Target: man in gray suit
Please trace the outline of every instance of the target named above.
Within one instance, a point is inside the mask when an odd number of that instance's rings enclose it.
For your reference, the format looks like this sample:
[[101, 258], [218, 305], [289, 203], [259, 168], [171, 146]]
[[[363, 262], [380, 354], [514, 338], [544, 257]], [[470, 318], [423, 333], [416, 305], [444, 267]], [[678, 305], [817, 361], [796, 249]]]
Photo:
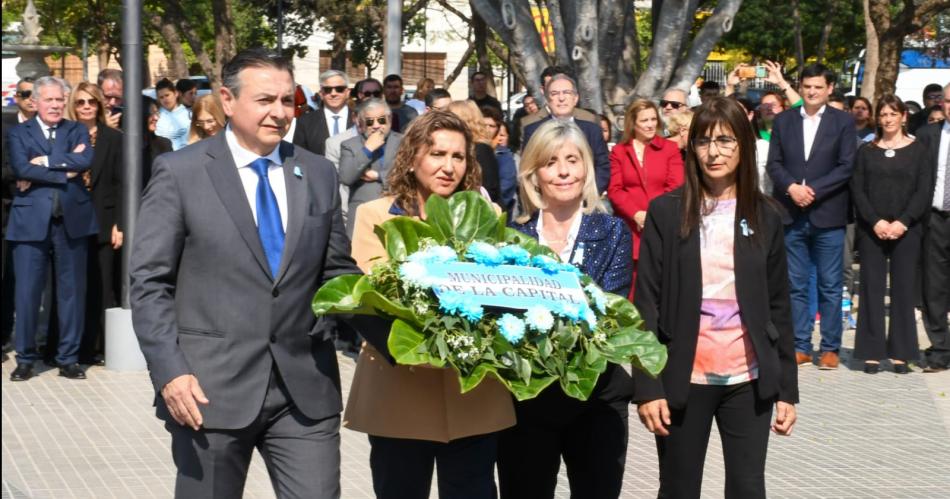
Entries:
[[341, 183], [349, 187], [349, 202], [346, 226], [348, 236], [352, 236], [354, 226], [356, 209], [362, 203], [378, 199], [386, 187], [386, 178], [393, 163], [402, 137], [400, 133], [391, 131], [392, 123], [392, 111], [382, 99], [372, 98], [361, 103], [357, 109], [358, 119], [357, 123], [359, 134], [341, 144], [339, 171]]
[[326, 160], [281, 140], [293, 115], [294, 85], [291, 63], [282, 57], [258, 48], [239, 53], [223, 68], [221, 98], [230, 123], [224, 133], [158, 158], [143, 199], [132, 257], [130, 294], [134, 325], [156, 392], [156, 410], [172, 437], [172, 453], [177, 469], [176, 498], [240, 498], [254, 447], [263, 455], [278, 497], [338, 498], [340, 473], [339, 434], [341, 399], [339, 374], [334, 348], [310, 310], [310, 301], [320, 285], [338, 275], [360, 272], [350, 257], [350, 243], [343, 230], [336, 169]]

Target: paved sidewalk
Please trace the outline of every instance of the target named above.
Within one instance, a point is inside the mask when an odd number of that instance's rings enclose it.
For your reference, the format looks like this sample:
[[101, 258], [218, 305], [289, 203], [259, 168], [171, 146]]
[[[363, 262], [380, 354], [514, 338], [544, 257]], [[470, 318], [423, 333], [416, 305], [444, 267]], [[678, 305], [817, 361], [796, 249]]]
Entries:
[[[904, 377], [888, 372], [868, 377], [859, 370], [818, 371], [814, 366], [800, 369], [802, 403], [798, 406], [800, 419], [793, 436], [786, 438], [772, 437], [766, 473], [770, 498], [946, 498], [950, 482], [950, 372], [932, 375], [915, 372]], [[174, 479], [167, 434], [151, 412], [152, 391], [146, 373], [121, 373], [91, 367], [86, 381], [71, 381], [57, 376], [56, 370], [48, 370], [26, 383], [12, 383], [7, 380], [14, 366], [12, 360], [2, 364], [2, 498], [171, 498]], [[656, 460], [653, 441], [633, 414], [623, 498], [655, 498], [657, 483]], [[365, 435], [342, 430], [342, 489], [344, 498], [373, 498], [368, 461], [369, 448]], [[721, 497], [724, 481], [720, 442], [714, 433], [707, 455], [703, 497]], [[262, 461], [255, 454], [247, 484], [245, 498], [274, 498]], [[354, 367], [353, 360], [340, 356], [344, 390], [348, 390]], [[558, 486], [558, 497], [569, 497], [563, 472]], [[853, 331], [846, 333], [845, 346], [853, 344]]]

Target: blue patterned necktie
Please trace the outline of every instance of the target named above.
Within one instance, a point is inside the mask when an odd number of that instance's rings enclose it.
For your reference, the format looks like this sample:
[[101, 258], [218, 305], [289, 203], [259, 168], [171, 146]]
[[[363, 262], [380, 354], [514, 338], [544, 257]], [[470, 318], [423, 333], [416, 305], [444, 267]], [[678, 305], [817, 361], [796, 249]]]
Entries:
[[333, 116], [334, 122], [333, 127], [333, 131], [332, 135], [335, 136], [339, 134], [340, 133], [339, 126], [339, 122], [340, 116], [336, 115]]
[[268, 168], [271, 161], [265, 158], [259, 158], [250, 165], [259, 178], [256, 195], [256, 204], [259, 236], [270, 267], [272, 277], [276, 278], [279, 268], [285, 237], [279, 208], [276, 197], [270, 185], [268, 177]]

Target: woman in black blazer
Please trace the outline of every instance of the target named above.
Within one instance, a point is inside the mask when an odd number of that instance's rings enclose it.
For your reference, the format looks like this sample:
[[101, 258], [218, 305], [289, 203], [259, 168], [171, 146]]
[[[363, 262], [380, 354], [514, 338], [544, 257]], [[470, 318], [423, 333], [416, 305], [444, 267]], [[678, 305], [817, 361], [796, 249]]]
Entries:
[[89, 364], [101, 364], [104, 359], [104, 311], [117, 303], [114, 283], [117, 252], [123, 244], [122, 224], [120, 220], [122, 200], [121, 169], [122, 134], [105, 124], [105, 99], [99, 87], [89, 82], [81, 82], [70, 97], [69, 114], [88, 128], [94, 152], [91, 168], [84, 174], [84, 182], [91, 195], [100, 229], [98, 236], [91, 238], [87, 274], [86, 309], [86, 325], [79, 351], [80, 363]]
[[783, 227], [778, 211], [759, 191], [755, 154], [755, 138], [742, 107], [731, 98], [715, 98], [698, 108], [690, 128], [684, 186], [651, 202], [642, 241], [635, 302], [647, 326], [668, 347], [668, 365], [657, 380], [634, 369], [634, 397], [642, 423], [656, 435], [660, 469], [660, 497], [699, 498], [705, 453], [714, 417], [723, 441], [726, 475], [726, 498], [765, 498], [764, 467], [773, 406], [776, 414], [772, 430], [781, 436], [790, 434], [796, 419], [794, 404], [798, 402], [797, 369], [795, 362]]

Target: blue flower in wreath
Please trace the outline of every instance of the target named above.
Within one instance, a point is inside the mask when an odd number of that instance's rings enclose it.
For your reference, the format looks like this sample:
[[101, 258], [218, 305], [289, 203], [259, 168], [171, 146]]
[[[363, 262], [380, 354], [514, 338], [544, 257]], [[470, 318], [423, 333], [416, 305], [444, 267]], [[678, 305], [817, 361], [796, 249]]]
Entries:
[[484, 313], [484, 308], [461, 295], [457, 293], [442, 293], [439, 297], [439, 306], [442, 311], [449, 314], [463, 317], [471, 322], [478, 322], [482, 317]]
[[540, 305], [534, 305], [527, 309], [525, 316], [525, 321], [530, 328], [540, 333], [547, 333], [554, 326], [554, 319], [553, 315], [549, 309]]
[[602, 314], [606, 314], [606, 296], [600, 288], [593, 284], [588, 284], [584, 289], [592, 299], [597, 310]]
[[502, 264], [504, 260], [500, 251], [494, 246], [487, 243], [477, 241], [470, 244], [467, 248], [465, 256], [476, 263], [491, 266], [496, 266]]
[[499, 330], [502, 335], [509, 343], [516, 344], [524, 337], [525, 329], [525, 322], [514, 315], [506, 313], [501, 316], [497, 323]]
[[551, 311], [556, 314], [574, 321], [582, 320], [581, 311], [581, 305], [565, 302], [557, 302]]
[[518, 245], [510, 244], [500, 248], [499, 251], [505, 262], [514, 265], [525, 266], [529, 264], [531, 259], [531, 256], [529, 252]]
[[461, 309], [460, 314], [463, 317], [473, 323], [480, 321], [484, 314], [484, 310], [482, 306], [476, 304], [470, 300], [465, 300]]
[[532, 266], [542, 269], [546, 274], [554, 274], [561, 270], [561, 263], [554, 259], [546, 255], [537, 255], [532, 258], [531, 263]]
[[588, 305], [584, 305], [580, 307], [580, 315], [583, 320], [588, 324], [590, 330], [594, 330], [597, 325], [597, 317], [593, 310]]
[[458, 261], [458, 256], [453, 248], [442, 245], [430, 247], [424, 250], [418, 251], [412, 254], [408, 257], [408, 261], [423, 264], [437, 264]]

